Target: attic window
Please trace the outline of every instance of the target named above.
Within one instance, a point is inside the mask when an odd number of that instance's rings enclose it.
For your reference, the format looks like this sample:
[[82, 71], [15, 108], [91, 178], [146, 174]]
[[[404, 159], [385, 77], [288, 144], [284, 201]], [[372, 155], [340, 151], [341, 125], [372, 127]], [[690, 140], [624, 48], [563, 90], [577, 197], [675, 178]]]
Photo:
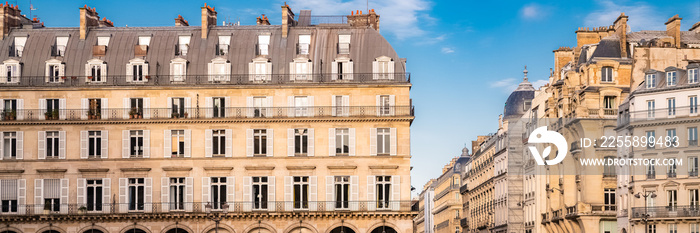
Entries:
[[11, 49], [11, 53], [10, 56], [13, 57], [21, 57], [23, 52], [23, 49], [26, 43], [27, 37], [15, 37], [14, 40], [14, 49]]
[[698, 83], [698, 72], [700, 69], [700, 68], [695, 68], [693, 69], [689, 69], [688, 72], [688, 83], [691, 84]]
[[613, 67], [603, 67], [601, 71], [602, 71], [601, 78], [601, 82], [613, 82]]
[[108, 46], [110, 39], [110, 37], [108, 36], [101, 36], [97, 38], [97, 45], [100, 46]]
[[677, 72], [675, 71], [669, 71], [671, 72], [667, 72], [666, 75], [667, 86], [675, 86], [677, 83]]
[[656, 74], [646, 74], [645, 77], [645, 81], [646, 85], [645, 85], [647, 89], [654, 88], [656, 87]]
[[340, 36], [339, 34], [338, 53], [339, 54], [349, 54], [350, 46], [351, 35], [349, 34], [341, 34]]
[[176, 51], [176, 55], [186, 56], [187, 54], [190, 42], [190, 36], [179, 36], [178, 41], [178, 45]]
[[218, 56], [222, 56], [228, 54], [228, 52], [230, 44], [231, 36], [219, 36], [219, 41], [217, 45], [216, 54]]
[[257, 49], [258, 55], [268, 55], [269, 53], [270, 35], [259, 35], [258, 38], [258, 47]]
[[151, 38], [151, 36], [139, 36], [138, 39], [138, 45], [144, 45], [149, 46]]
[[308, 35], [299, 35], [299, 39], [297, 51], [297, 54], [306, 55], [310, 54], [309, 53], [310, 41], [310, 35], [306, 34]]
[[55, 47], [54, 47], [52, 56], [64, 56], [69, 37], [65, 36], [60, 36], [62, 37], [56, 37]]

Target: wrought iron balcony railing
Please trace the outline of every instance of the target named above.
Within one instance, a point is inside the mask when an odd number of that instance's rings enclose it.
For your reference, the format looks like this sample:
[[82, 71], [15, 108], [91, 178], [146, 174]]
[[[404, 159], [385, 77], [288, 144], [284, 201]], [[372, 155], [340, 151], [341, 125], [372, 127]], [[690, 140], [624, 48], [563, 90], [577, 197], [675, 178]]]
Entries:
[[52, 78], [44, 76], [23, 76], [7, 81], [0, 82], [0, 88], [5, 87], [101, 87], [124, 86], [178, 86], [182, 87], [199, 86], [253, 85], [280, 85], [284, 84], [301, 85], [336, 84], [372, 84], [370, 83], [383, 84], [410, 83], [410, 73], [357, 73], [347, 74], [325, 73], [317, 73], [315, 74], [232, 74], [210, 75], [179, 75], [175, 76], [167, 75], [146, 75], [138, 81], [134, 81], [133, 76], [117, 75], [107, 75], [103, 76], [101, 81], [94, 81], [87, 76], [63, 76], [56, 78]]
[[[32, 204], [22, 205], [0, 205], [0, 216], [7, 215], [90, 215], [119, 214], [156, 214], [179, 213], [205, 213], [208, 211], [225, 210], [230, 213], [237, 213], [242, 214], [256, 212], [341, 212], [345, 211], [350, 212], [398, 212], [413, 211], [411, 208], [411, 201], [348, 201], [344, 202], [330, 201], [309, 201], [305, 202], [283, 201], [263, 201], [261, 202], [228, 202], [214, 203], [192, 202], [135, 203], [112, 203], [95, 205], [85, 204], [66, 204], [46, 205], [42, 204], [36, 205]], [[207, 209], [206, 204], [211, 204], [212, 209]]]
[[646, 207], [646, 211], [644, 207], [635, 207], [631, 208], [631, 214], [630, 218], [635, 219], [640, 219], [644, 218], [645, 214], [648, 214], [649, 219], [658, 218], [667, 218], [700, 217], [700, 205], [694, 205], [692, 206], [672, 206], [674, 207], [666, 206]]
[[106, 120], [147, 119], [231, 119], [254, 118], [302, 118], [325, 117], [393, 117], [398, 116], [405, 117], [414, 115], [414, 106], [351, 106], [347, 107], [315, 106], [313, 107], [266, 107], [262, 108], [252, 107], [199, 108], [182, 108], [178, 109], [166, 108], [111, 108], [89, 109], [64, 109], [49, 111], [42, 109], [21, 109], [9, 112], [1, 112], [0, 121], [28, 121], [51, 120]]

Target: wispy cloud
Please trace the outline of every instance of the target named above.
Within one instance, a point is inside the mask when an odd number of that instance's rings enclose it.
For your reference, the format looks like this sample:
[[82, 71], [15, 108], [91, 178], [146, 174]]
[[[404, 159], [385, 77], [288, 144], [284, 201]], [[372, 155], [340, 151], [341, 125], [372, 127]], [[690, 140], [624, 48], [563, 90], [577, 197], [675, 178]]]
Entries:
[[521, 18], [528, 20], [532, 20], [542, 18], [547, 15], [547, 11], [544, 7], [534, 3], [531, 3], [521, 8], [520, 13]]
[[442, 53], [444, 54], [448, 54], [456, 52], [454, 50], [454, 49], [447, 47], [443, 47], [441, 50]]
[[654, 7], [642, 2], [635, 2], [634, 4], [626, 5], [622, 3], [606, 0], [602, 0], [597, 2], [600, 6], [600, 7], [587, 15], [584, 20], [585, 26], [591, 27], [606, 26], [612, 24], [622, 12], [629, 16], [628, 24], [631, 30], [661, 30], [665, 29], [664, 24], [664, 17], [660, 15]]
[[[403, 39], [425, 35], [426, 33], [419, 25], [422, 20], [431, 21], [436, 20], [426, 13], [430, 8], [431, 3], [426, 0], [386, 0], [370, 2], [369, 8], [374, 9], [381, 17], [380, 30], [387, 31], [395, 36], [399, 39]], [[347, 15], [354, 10], [362, 10], [366, 12], [367, 6], [367, 0], [291, 0], [289, 4], [295, 11], [298, 9], [311, 9], [313, 15]]]
[[548, 80], [534, 80], [536, 81], [532, 82], [533, 86], [535, 89], [539, 89], [541, 87], [545, 85], [550, 81]]
[[498, 80], [494, 82], [490, 83], [490, 87], [495, 88], [500, 88], [510, 86], [514, 84], [515, 80], [514, 78], [508, 78], [506, 79]]

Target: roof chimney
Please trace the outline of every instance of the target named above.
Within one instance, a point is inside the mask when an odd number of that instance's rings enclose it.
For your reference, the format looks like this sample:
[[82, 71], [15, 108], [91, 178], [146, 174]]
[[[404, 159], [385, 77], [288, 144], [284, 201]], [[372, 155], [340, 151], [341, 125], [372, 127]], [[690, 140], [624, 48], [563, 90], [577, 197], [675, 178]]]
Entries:
[[215, 26], [217, 23], [217, 12], [216, 12], [214, 7], [210, 7], [205, 3], [204, 7], [201, 8], [201, 17], [202, 33], [201, 38], [206, 39], [209, 31], [209, 27], [211, 26]]
[[263, 13], [261, 17], [257, 17], [256, 20], [256, 24], [259, 25], [270, 25], [270, 23], [267, 17], [266, 17]]
[[189, 25], [188, 21], [184, 19], [181, 15], [177, 15], [179, 16], [176, 18], [175, 19], [175, 25], [178, 26], [189, 26]]
[[98, 14], [95, 10], [95, 8], [91, 8], [86, 5], [84, 5], [84, 7], [79, 8], [80, 10], [80, 39], [83, 40], [86, 38], [88, 28], [91, 27], [100, 26], [100, 22]]
[[677, 14], [672, 17], [665, 23], [666, 27], [666, 34], [671, 37], [673, 38], [674, 45], [677, 49], [681, 47], [680, 28], [682, 18], [680, 18]]
[[621, 57], [627, 57], [627, 40], [626, 36], [628, 28], [627, 24], [628, 16], [626, 16], [623, 11], [620, 15], [615, 21], [613, 24], [613, 27], [619, 39], [620, 46], [621, 52]]
[[283, 38], [287, 38], [289, 27], [289, 26], [293, 26], [297, 24], [296, 23], [294, 19], [295, 16], [291, 8], [286, 3], [281, 7], [282, 9], [282, 36]]
[[692, 27], [691, 25], [691, 28], [688, 30], [696, 33], [700, 33], [700, 22], [695, 23]]
[[379, 15], [375, 13], [374, 9], [370, 9], [368, 13], [366, 14], [365, 14], [361, 11], [352, 12], [350, 13], [352, 14], [347, 16], [348, 23], [353, 27], [371, 27], [378, 31], [379, 31], [379, 20], [380, 16]]
[[14, 6], [10, 5], [6, 2], [6, 3], [0, 5], [0, 31], [2, 31], [1, 36], [0, 34], [0, 39], [2, 39], [9, 34], [10, 28], [14, 27], [18, 27], [22, 24], [20, 19], [21, 17], [21, 10], [19, 10], [18, 6]]

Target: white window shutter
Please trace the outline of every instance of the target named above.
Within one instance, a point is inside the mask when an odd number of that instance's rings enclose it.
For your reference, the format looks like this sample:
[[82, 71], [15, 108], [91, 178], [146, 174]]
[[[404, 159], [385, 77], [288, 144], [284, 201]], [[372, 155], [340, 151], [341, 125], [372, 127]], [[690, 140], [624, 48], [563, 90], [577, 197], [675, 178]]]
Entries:
[[162, 209], [163, 212], [167, 212], [169, 209], [169, 201], [170, 203], [169, 194], [169, 178], [167, 177], [161, 177], [161, 199], [160, 201]]
[[313, 117], [315, 114], [314, 96], [308, 96], [307, 99], [308, 103], [307, 108], [308, 106], [307, 114], [309, 117]]
[[255, 64], [252, 62], [248, 64], [248, 70], [249, 78], [249, 82], [253, 82], [255, 79], [255, 73], [256, 75], [255, 68]]
[[50, 65], [51, 64], [47, 63], [45, 65], [45, 82], [49, 82], [49, 76], [51, 75], [50, 72]]
[[338, 76], [338, 71], [337, 67], [339, 62], [333, 61], [331, 65], [331, 80], [337, 80]]
[[123, 118], [125, 119], [129, 119], [129, 113], [131, 110], [130, 102], [130, 98], [123, 98], [123, 109], [122, 107], [123, 114]]
[[388, 72], [392, 80], [393, 78], [394, 80], [394, 75], [393, 77], [394, 71], [394, 63], [395, 65], [394, 61], [390, 61], [389, 63], [388, 61]]
[[390, 95], [389, 98], [389, 108], [390, 106], [389, 111], [390, 109], [389, 114], [392, 116], [396, 115], [395, 114], [395, 107], [396, 109], [395, 100], [395, 95]]
[[126, 64], [126, 80], [127, 82], [131, 82], [133, 77], [132, 78], [133, 74], [133, 65], [131, 64]]
[[23, 131], [17, 131], [16, 137], [17, 135], [16, 148], [16, 159], [21, 160], [23, 159]]
[[66, 99], [59, 99], [59, 117], [61, 120], [65, 120], [66, 118], [66, 111], [67, 113], [66, 104]]
[[235, 177], [231, 177], [225, 177], [227, 178], [226, 187], [227, 198], [226, 199], [229, 206], [229, 211], [234, 211], [235, 209]]
[[246, 156], [248, 157], [252, 157], [253, 155], [254, 142], [253, 139], [253, 129], [246, 129]]
[[271, 157], [274, 156], [274, 130], [272, 129], [267, 129], [267, 157]]
[[38, 159], [45, 159], [46, 155], [46, 131], [38, 131]]
[[60, 65], [59, 63], [59, 75], [61, 82], [65, 82], [65, 79], [62, 78], [65, 76], [65, 64], [61, 63]]
[[[232, 157], [233, 152], [232, 147], [232, 143], [233, 139], [232, 134], [232, 129], [226, 129], [225, 132], [225, 144], [226, 142], [225, 151], [225, 157]], [[233, 201], [232, 199], [231, 201]]]
[[60, 193], [60, 203], [62, 203], [60, 207], [60, 212], [64, 214], [68, 213], [69, 193], [69, 180], [67, 179], [60, 179], [61, 186]]
[[231, 63], [227, 61], [226, 63], [225, 70], [225, 81], [230, 81], [231, 75]]
[[290, 117], [290, 118], [295, 116], [295, 110], [296, 112], [295, 106], [296, 108], [294, 101], [294, 96], [288, 96], [288, 100], [287, 111], [288, 117]]
[[128, 187], [127, 185], [128, 179], [126, 178], [119, 178], [119, 205], [119, 212], [124, 213], [128, 212], [128, 205], [124, 203], [128, 203], [127, 195], [128, 191]]
[[367, 197], [366, 199], [368, 203], [366, 203], [367, 205], [367, 209], [368, 211], [372, 211], [376, 210], [376, 197], [375, 193], [376, 189], [376, 183], [375, 176], [369, 175], [371, 176], [367, 176]]
[[[149, 74], [149, 65], [148, 63], [144, 63], [143, 66], [143, 74], [144, 76], [148, 76]], [[144, 79], [145, 82], [149, 81], [147, 80], [149, 79]]]
[[192, 143], [191, 132], [190, 128], [185, 130], [185, 134], [184, 151], [184, 157], [188, 158], [191, 157], [191, 147]]
[[308, 131], [308, 153], [307, 155], [311, 157], [315, 156], [315, 133], [313, 128], [309, 128]]
[[194, 211], [193, 210], [194, 193], [193, 188], [193, 177], [186, 177], [185, 180], [185, 211], [190, 212]]
[[102, 78], [103, 82], [106, 81], [107, 77], [107, 64], [105, 63], [103, 63], [99, 66], [101, 67], [100, 71]]
[[224, 103], [225, 109], [224, 109], [226, 118], [227, 117], [231, 117], [235, 114], [233, 114], [233, 109], [231, 105], [231, 101], [230, 97], [225, 97], [224, 99]]
[[350, 128], [349, 131], [349, 143], [348, 141], [349, 147], [349, 156], [355, 156], [356, 154], [356, 132], [355, 128]]
[[88, 157], [88, 131], [80, 131], [80, 158], [83, 159], [87, 159]]
[[354, 66], [353, 61], [348, 61], [350, 62], [343, 63], [343, 68], [346, 74], [343, 75], [343, 78], [347, 80], [353, 80], [354, 68]]
[[337, 105], [336, 100], [336, 95], [332, 95], [331, 98], [331, 114], [332, 116], [336, 116], [336, 110], [338, 106], [335, 105]]
[[390, 155], [395, 156], [397, 155], [397, 128], [390, 128]]
[[270, 62], [265, 63], [266, 65], [266, 79], [267, 81], [271, 81], [272, 73], [272, 63]]
[[80, 112], [80, 118], [83, 120], [87, 119], [88, 117], [87, 115], [89, 106], [88, 99], [86, 98], [81, 98], [81, 108], [79, 112]]
[[[18, 99], [17, 102], [17, 109], [20, 110], [25, 110], [24, 107], [24, 100], [22, 99]], [[25, 116], [25, 111], [18, 111], [17, 118], [17, 120], [24, 120]], [[40, 112], [39, 114], [41, 114]]]
[[350, 209], [354, 211], [357, 211], [359, 206], [357, 202], [359, 201], [359, 177], [357, 176], [350, 176], [350, 193], [349, 197], [350, 205]]
[[123, 130], [122, 133], [122, 158], [129, 158], [130, 156], [130, 134], [129, 136], [130, 131], [128, 130]]
[[[3, 160], [4, 158], [4, 142], [0, 143], [0, 160]], [[0, 131], [0, 140], [1, 138], [3, 134], [4, 133]], [[1, 99], [0, 101], [2, 101]], [[0, 109], [2, 109], [1, 107]], [[1, 194], [1, 190], [0, 191]], [[1, 189], [1, 186], [0, 188]]]
[[376, 140], [377, 134], [377, 128], [370, 128], [370, 155], [372, 156], [376, 156], [377, 154], [377, 138]]
[[171, 130], [169, 130], [165, 129], [163, 135], [164, 135], [163, 146], [163, 154], [164, 158], [168, 158], [172, 157], [172, 153]]
[[317, 194], [318, 192], [317, 176], [309, 176], [309, 195], [308, 199], [309, 203], [309, 211], [316, 211], [318, 206], [317, 202], [318, 202]]
[[273, 117], [273, 96], [267, 96], [266, 99], [266, 106], [265, 106], [267, 110], [266, 113], [266, 117]]
[[213, 101], [212, 97], [205, 97], [205, 117], [208, 118], [212, 118], [213, 116]]
[[149, 177], [148, 177], [144, 179], [145, 186], [144, 191], [144, 206], [145, 212], [152, 212], [153, 208], [151, 203], [153, 203], [152, 193], [153, 187], [153, 179]]
[[202, 196], [201, 203], [202, 201], [203, 205], [210, 204], [211, 202], [210, 195], [210, 191], [211, 189], [210, 184], [211, 178], [209, 177], [202, 177], [202, 189], [201, 187]]
[[349, 116], [350, 110], [351, 110], [349, 106], [350, 106], [349, 95], [344, 95], [346, 96], [342, 96], [343, 106], [342, 104], [343, 110], [343, 112], [342, 110], [344, 116]]
[[276, 190], [275, 185], [276, 183], [275, 176], [268, 176], [268, 211], [272, 212], [276, 210]]
[[151, 113], [153, 111], [150, 107], [150, 98], [143, 98], [143, 118], [146, 119], [150, 119]]
[[[34, 198], [35, 208], [35, 213], [42, 213], [44, 207], [43, 202], [44, 204], [43, 196], [44, 192], [43, 191], [43, 179], [35, 179], [34, 192], [35, 200]], [[38, 204], [35, 203], [40, 203]]]
[[[184, 101], [185, 107], [185, 113], [192, 114], [193, 114], [192, 110], [191, 109], [191, 97], [185, 97], [185, 103]], [[191, 115], [187, 117], [195, 118], [194, 117], [196, 116], [192, 115]]]
[[212, 157], [212, 147], [213, 141], [212, 137], [213, 134], [211, 129], [205, 129], [205, 146], [204, 144], [205, 152], [205, 157]]
[[143, 158], [149, 158], [150, 156], [150, 130], [143, 130], [143, 152]]
[[86, 205], [87, 201], [86, 200], [86, 179], [84, 178], [78, 178], [77, 181], [77, 204], [80, 206]]
[[376, 114], [377, 116], [381, 116], [381, 97], [380, 95], [376, 95], [376, 103], [375, 108]]
[[375, 80], [379, 78], [378, 69], [379, 65], [378, 61], [373, 61], [372, 63], [372, 67], [373, 79]]
[[102, 179], [103, 185], [103, 194], [102, 199], [103, 209], [106, 213], [110, 213], [111, 201], [110, 199], [112, 194], [111, 193], [111, 182], [110, 178], [104, 178]]
[[254, 117], [254, 100], [252, 96], [248, 96], [247, 98], [246, 96], [246, 108], [248, 109], [247, 113], [247, 117], [250, 117], [248, 118]]
[[285, 176], [284, 179], [284, 195], [285, 211], [289, 211], [292, 210], [293, 193], [292, 184], [292, 176]]
[[168, 109], [168, 113], [174, 112], [173, 111], [173, 98], [171, 97], [167, 97], [166, 102], [166, 108]]
[[108, 158], [109, 144], [109, 131], [107, 130], [102, 130], [101, 133], [101, 158], [104, 159]]
[[289, 65], [289, 80], [294, 82], [296, 74], [296, 63], [294, 62], [290, 62]]
[[[24, 179], [18, 179], [18, 188], [17, 192], [18, 204], [20, 206], [25, 206], [26, 204], [26, 180]], [[22, 215], [26, 214], [26, 208], [18, 208], [18, 212], [21, 216]]]
[[169, 69], [170, 73], [169, 77], [169, 81], [174, 81], [174, 76], [173, 76], [175, 73], [174, 63], [171, 61], [169, 64]]
[[65, 159], [66, 157], [66, 131], [59, 131], [59, 159]]
[[289, 157], [291, 157], [295, 155], [294, 151], [295, 147], [295, 141], [294, 134], [295, 129], [291, 128], [287, 129], [287, 144], [288, 150], [287, 152]]
[[45, 114], [47, 110], [46, 101], [46, 99], [39, 99], [39, 106], [40, 112], [38, 118], [41, 120], [45, 120], [45, 117], [40, 116], [44, 114]]
[[391, 176], [392, 181], [391, 182], [391, 192], [392, 192], [390, 201], [392, 210], [397, 211], [400, 209], [401, 199], [400, 193], [401, 187], [400, 176], [396, 175], [397, 176]]
[[[248, 176], [244, 176], [243, 179], [243, 201], [242, 199], [243, 207], [243, 211], [251, 211], [252, 207], [252, 202], [253, 200], [251, 196], [252, 194], [252, 189], [251, 185], [252, 181], [252, 177]], [[268, 188], [268, 192], [270, 191]], [[270, 201], [272, 200], [267, 200]]]
[[101, 98], [101, 119], [109, 119], [108, 112], [109, 107], [108, 102], [108, 98]]
[[325, 190], [326, 194], [325, 201], [325, 205], [326, 211], [334, 211], [335, 204], [336, 202], [334, 184], [334, 176], [326, 176], [326, 185]]
[[329, 148], [329, 156], [335, 156], [336, 154], [336, 137], [335, 139], [336, 129], [334, 128], [329, 128], [328, 136]]
[[208, 71], [207, 73], [208, 81], [211, 82], [213, 81], [213, 78], [215, 74], [214, 69], [214, 65], [215, 64], [211, 63], [206, 64], [208, 65]]

